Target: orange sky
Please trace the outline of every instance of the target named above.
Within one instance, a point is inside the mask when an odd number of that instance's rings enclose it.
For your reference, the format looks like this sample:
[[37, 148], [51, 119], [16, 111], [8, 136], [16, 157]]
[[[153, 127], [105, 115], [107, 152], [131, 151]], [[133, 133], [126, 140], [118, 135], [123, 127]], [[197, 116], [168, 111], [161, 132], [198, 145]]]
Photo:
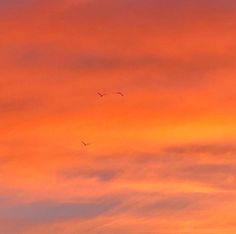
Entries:
[[[236, 144], [236, 91], [236, 3], [232, 0], [35, 0], [0, 0], [0, 130], [0, 233], [7, 234], [84, 234], [236, 234]], [[110, 94], [100, 99], [96, 92], [104, 92]], [[81, 141], [93, 143], [87, 147], [82, 146]], [[114, 95], [118, 91], [124, 92], [125, 96]]]

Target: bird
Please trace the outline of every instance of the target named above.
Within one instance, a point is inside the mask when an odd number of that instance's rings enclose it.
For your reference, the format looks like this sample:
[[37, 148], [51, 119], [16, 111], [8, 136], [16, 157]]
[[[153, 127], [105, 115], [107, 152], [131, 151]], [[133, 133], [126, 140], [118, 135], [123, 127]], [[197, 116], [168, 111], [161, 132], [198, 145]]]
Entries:
[[116, 92], [116, 94], [122, 96], [123, 98], [124, 94], [121, 92]]
[[106, 95], [108, 94], [104, 93], [97, 92], [97, 93], [101, 98], [105, 96]]
[[90, 145], [92, 143], [86, 143], [83, 141], [80, 142], [86, 147]]

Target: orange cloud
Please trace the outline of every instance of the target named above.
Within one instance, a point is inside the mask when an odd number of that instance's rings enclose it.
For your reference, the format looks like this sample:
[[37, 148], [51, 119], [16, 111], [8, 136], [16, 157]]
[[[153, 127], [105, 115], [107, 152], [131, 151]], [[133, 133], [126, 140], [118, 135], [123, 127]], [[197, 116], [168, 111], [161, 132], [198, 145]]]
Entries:
[[[17, 233], [27, 234], [48, 233], [86, 233], [90, 234], [103, 233], [189, 233], [194, 234], [215, 233], [235, 233], [235, 158], [236, 123], [235, 66], [236, 49], [235, 40], [235, 0], [202, 1], [188, 0], [142, 0], [132, 1], [84, 0], [34, 1], [0, 0], [0, 25], [1, 29], [0, 48], [0, 172], [0, 233], [8, 234]], [[108, 93], [101, 99], [96, 92]], [[90, 142], [88, 147], [82, 146], [81, 141]], [[114, 93], [124, 92], [124, 98]]]

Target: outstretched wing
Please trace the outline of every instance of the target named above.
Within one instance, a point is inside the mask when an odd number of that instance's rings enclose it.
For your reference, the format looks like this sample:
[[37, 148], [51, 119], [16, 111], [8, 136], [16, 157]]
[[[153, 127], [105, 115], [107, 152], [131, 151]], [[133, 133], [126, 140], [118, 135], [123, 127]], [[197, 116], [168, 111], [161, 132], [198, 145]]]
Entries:
[[123, 96], [125, 95], [121, 92], [117, 92], [115, 93], [121, 96]]

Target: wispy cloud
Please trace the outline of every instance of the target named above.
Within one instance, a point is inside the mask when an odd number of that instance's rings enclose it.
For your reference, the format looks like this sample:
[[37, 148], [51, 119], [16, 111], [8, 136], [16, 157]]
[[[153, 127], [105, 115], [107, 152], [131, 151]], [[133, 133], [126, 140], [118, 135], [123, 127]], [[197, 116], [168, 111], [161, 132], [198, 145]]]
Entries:
[[[161, 234], [209, 234], [235, 234], [236, 151], [235, 140], [236, 136], [235, 85], [236, 64], [235, 19], [236, 3], [232, 0], [113, 0], [67, 0], [37, 1], [0, 0], [0, 25], [1, 29], [0, 58], [0, 173], [0, 234], [48, 234], [101, 233], [142, 234], [157, 232]], [[82, 147], [81, 139], [93, 143], [88, 147]], [[98, 98], [97, 92], [109, 93], [105, 98]], [[124, 98], [114, 94], [119, 91], [124, 92]]]
[[75, 218], [79, 218], [83, 219], [92, 218], [101, 215], [107, 211], [111, 210], [115, 205], [116, 203], [107, 201], [107, 202], [86, 204], [87, 203], [65, 203], [59, 204], [61, 203], [47, 202], [40, 202], [27, 204], [7, 206], [8, 207], [2, 206], [0, 217], [7, 219], [15, 219], [28, 221], [37, 223], [57, 221], [62, 220]]

